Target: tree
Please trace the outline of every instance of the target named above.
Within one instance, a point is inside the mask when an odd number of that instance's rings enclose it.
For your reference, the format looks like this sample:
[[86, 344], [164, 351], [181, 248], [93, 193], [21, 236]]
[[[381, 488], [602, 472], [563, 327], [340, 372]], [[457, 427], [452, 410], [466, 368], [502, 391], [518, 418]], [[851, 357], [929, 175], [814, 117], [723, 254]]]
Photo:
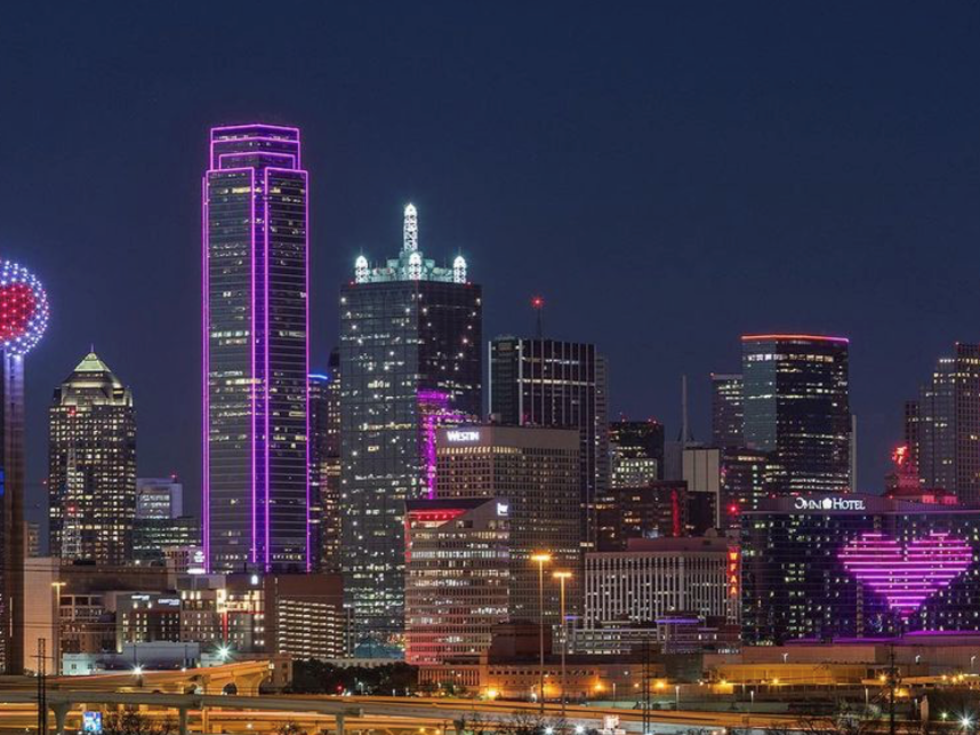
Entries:
[[272, 731], [277, 735], [307, 735], [306, 731], [301, 728], [296, 722], [282, 722]]
[[106, 714], [103, 719], [103, 735], [173, 735], [177, 729], [169, 718], [158, 724], [136, 709], [127, 709]]

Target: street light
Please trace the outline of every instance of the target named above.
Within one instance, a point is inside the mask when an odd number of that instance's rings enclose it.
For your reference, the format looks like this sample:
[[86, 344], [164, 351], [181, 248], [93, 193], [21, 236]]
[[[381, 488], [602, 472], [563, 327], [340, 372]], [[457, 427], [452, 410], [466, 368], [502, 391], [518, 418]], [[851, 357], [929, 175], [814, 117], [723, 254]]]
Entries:
[[561, 650], [561, 718], [563, 723], [566, 718], [566, 662], [567, 640], [567, 626], [565, 605], [566, 597], [566, 581], [572, 577], [572, 573], [568, 571], [556, 571], [553, 576], [560, 581], [560, 604], [562, 645]]
[[680, 685], [675, 685], [675, 711], [679, 711], [679, 697]]
[[546, 563], [550, 563], [552, 559], [551, 554], [544, 552], [534, 554], [530, 557], [532, 562], [538, 564], [539, 590], [539, 692], [540, 711], [543, 717], [544, 709], [544, 680], [545, 676], [544, 649], [544, 600], [543, 589], [544, 581], [543, 568]]
[[61, 673], [60, 664], [61, 623], [60, 612], [60, 599], [61, 589], [66, 586], [66, 582], [61, 581], [52, 583], [54, 594], [54, 601], [55, 605], [54, 612], [56, 624], [55, 625], [55, 638], [52, 642], [52, 652], [54, 660], [54, 672], [57, 677]]

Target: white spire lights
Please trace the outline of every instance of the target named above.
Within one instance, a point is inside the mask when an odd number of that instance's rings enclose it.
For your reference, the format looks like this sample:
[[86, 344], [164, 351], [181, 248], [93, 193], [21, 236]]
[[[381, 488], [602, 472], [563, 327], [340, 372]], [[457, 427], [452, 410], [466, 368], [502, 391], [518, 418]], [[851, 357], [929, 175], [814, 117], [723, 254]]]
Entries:
[[467, 264], [465, 258], [460, 255], [455, 258], [453, 265], [453, 282], [459, 284], [463, 284], [467, 282]]
[[421, 254], [416, 251], [410, 254], [408, 266], [408, 278], [411, 280], [421, 280], [423, 267]]
[[369, 265], [365, 256], [361, 255], [355, 260], [355, 283], [366, 283], [368, 279], [369, 269]]
[[417, 211], [414, 205], [410, 203], [405, 208], [404, 212], [403, 233], [403, 250], [406, 252], [418, 252], [418, 222]]

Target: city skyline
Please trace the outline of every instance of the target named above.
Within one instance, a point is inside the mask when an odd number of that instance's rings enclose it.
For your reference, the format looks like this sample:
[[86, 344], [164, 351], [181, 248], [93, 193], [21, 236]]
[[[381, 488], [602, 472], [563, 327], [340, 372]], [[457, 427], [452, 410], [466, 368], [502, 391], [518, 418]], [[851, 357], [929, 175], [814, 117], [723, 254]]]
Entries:
[[[761, 81], [747, 86], [748, 101], [735, 97], [745, 78], [711, 81], [710, 68], [696, 64], [685, 77], [690, 99], [649, 72], [661, 54], [679, 53], [668, 37], [663, 50], [618, 49], [585, 32], [583, 17], [574, 11], [560, 22], [621, 71], [621, 95], [608, 100], [601, 78], [567, 96], [571, 78], [545, 65], [556, 98], [569, 106], [569, 127], [555, 123], [544, 106], [527, 107], [528, 126], [501, 112], [477, 130], [499, 142], [439, 151], [448, 124], [465, 131], [478, 98], [462, 91], [451, 97], [442, 123], [431, 113], [433, 96], [446, 89], [452, 64], [417, 62], [374, 103], [328, 76], [324, 84], [334, 98], [353, 100], [347, 119], [295, 94], [314, 78], [302, 71], [282, 89], [249, 96], [237, 84], [226, 94], [211, 84], [160, 118], [151, 94], [109, 105], [88, 67], [63, 72], [94, 95], [73, 112], [93, 151], [140, 151], [151, 166], [129, 156], [66, 155], [58, 166], [100, 179], [96, 189], [115, 196], [65, 204], [67, 218], [36, 215], [46, 185], [31, 165], [55, 136], [49, 122], [19, 133], [9, 161], [27, 177], [6, 186], [0, 245], [45, 278], [58, 309], [28, 379], [29, 439], [35, 447], [44, 435], [46, 395], [91, 341], [141, 398], [141, 475], [178, 473], [187, 484], [189, 508], [199, 511], [200, 447], [179, 428], [196, 419], [196, 408], [172, 399], [197, 385], [195, 323], [199, 227], [193, 187], [209, 125], [266, 118], [303, 127], [310, 171], [325, 181], [313, 191], [313, 367], [324, 366], [337, 331], [333, 295], [358, 253], [396, 232], [401, 206], [415, 200], [435, 243], [461, 243], [488, 292], [486, 336], [533, 333], [529, 296], [545, 295], [544, 332], [551, 337], [597, 343], [612, 365], [611, 417], [660, 418], [671, 437], [679, 426], [679, 376], [688, 374], [696, 437], [709, 436], [709, 372], [737, 372], [739, 334], [795, 327], [852, 338], [852, 406], [859, 419], [859, 489], [880, 491], [889, 449], [901, 441], [901, 400], [913, 395], [954, 341], [975, 342], [970, 285], [962, 275], [977, 270], [969, 244], [980, 227], [968, 203], [976, 198], [973, 133], [979, 113], [969, 97], [935, 99], [928, 87], [970, 83], [975, 50], [962, 45], [961, 13], [947, 8], [924, 27], [901, 11], [886, 20], [897, 39], [913, 31], [947, 39], [957, 58], [897, 60], [898, 42], [880, 39], [873, 48], [900, 67], [886, 76], [856, 42], [873, 21], [860, 10], [841, 42], [841, 64], [822, 65], [816, 39], [796, 27], [800, 16], [785, 8], [771, 21], [788, 26], [802, 43], [785, 61], [787, 73], [753, 62]], [[119, 71], [123, 85], [149, 75], [165, 105], [176, 101], [176, 86], [150, 62]], [[430, 45], [446, 39], [429, 10], [410, 19], [394, 13], [384, 21], [419, 28]], [[414, 52], [399, 41], [364, 75], [376, 82]], [[857, 130], [830, 150], [807, 114], [815, 94], [829, 131]], [[490, 89], [508, 104], [526, 103], [531, 88], [503, 89], [516, 75], [506, 66]], [[735, 39], [773, 53], [785, 51], [780, 41], [735, 23]], [[648, 304], [657, 316], [643, 333], [607, 326]], [[808, 81], [773, 111], [766, 84], [782, 85], [791, 71]], [[29, 502], [43, 496], [44, 448], [29, 455]], [[730, 132], [701, 155], [692, 145], [706, 138], [695, 111]], [[534, 166], [518, 161], [552, 124], [557, 135]], [[486, 40], [501, 29], [483, 16], [485, 29], [469, 31], [480, 59], [491, 55]], [[21, 72], [34, 87], [65, 83], [43, 64]], [[86, 15], [69, 13], [46, 29], [49, 37], [66, 36], [68, 23], [87, 28]], [[907, 100], [910, 92], [927, 94], [934, 114], [920, 121]], [[517, 59], [544, 64], [524, 35], [515, 40]], [[678, 58], [693, 59], [711, 43], [731, 43], [711, 32]], [[620, 180], [643, 196], [589, 184], [594, 171], [601, 183]], [[644, 106], [655, 97], [674, 104], [674, 113], [650, 113]], [[395, 108], [408, 110], [403, 126], [379, 123]], [[163, 203], [171, 221], [141, 230]], [[103, 63], [116, 31], [97, 31]], [[341, 43], [329, 58], [358, 59], [355, 47]], [[193, 40], [175, 29], [169, 36], [179, 49], [191, 50]], [[692, 32], [700, 22], [682, 13], [673, 27]], [[613, 138], [629, 142], [638, 166], [619, 153]], [[576, 296], [586, 283], [597, 290], [587, 309]], [[615, 120], [632, 112], [646, 125], [622, 128]], [[36, 34], [15, 16], [7, 28], [24, 30], [22, 45]], [[581, 51], [559, 43], [559, 59], [574, 60]], [[544, 199], [537, 216], [525, 211], [534, 194]], [[197, 68], [191, 55], [173, 59], [180, 69]], [[648, 247], [661, 275], [642, 266]], [[739, 168], [759, 167], [759, 176], [736, 177]], [[527, 23], [539, 30], [545, 20], [533, 12]], [[172, 347], [154, 343], [158, 334], [172, 336]], [[821, 91], [812, 85], [824, 76], [834, 84]], [[492, 158], [510, 145], [503, 167]], [[727, 25], [719, 19], [705, 22], [713, 32]], [[587, 165], [566, 163], [580, 153]], [[817, 30], [829, 19], [810, 18]]]

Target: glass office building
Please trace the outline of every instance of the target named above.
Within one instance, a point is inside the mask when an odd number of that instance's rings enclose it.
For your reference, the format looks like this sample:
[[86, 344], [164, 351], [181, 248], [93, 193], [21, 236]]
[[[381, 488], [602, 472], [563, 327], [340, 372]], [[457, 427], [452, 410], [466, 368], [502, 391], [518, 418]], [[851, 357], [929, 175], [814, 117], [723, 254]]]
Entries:
[[851, 439], [852, 423], [849, 404], [848, 342], [845, 338], [802, 335], [755, 335], [743, 337], [744, 440], [747, 447], [769, 453], [775, 493], [842, 492], [851, 486]]
[[434, 434], [437, 426], [477, 419], [482, 409], [482, 300], [480, 287], [469, 280], [465, 259], [458, 255], [450, 268], [439, 267], [419, 250], [417, 210], [411, 204], [405, 209], [402, 252], [379, 267], [371, 267], [363, 255], [356, 260], [354, 278], [341, 289], [341, 481], [345, 590], [356, 636], [400, 644], [404, 626], [404, 532], [405, 500], [434, 496], [435, 468]]
[[494, 420], [504, 425], [573, 428], [580, 432], [581, 543], [584, 549], [595, 549], [598, 542], [598, 508], [604, 501], [610, 482], [607, 363], [592, 344], [568, 342], [549, 339], [502, 336], [490, 341], [490, 412]]
[[922, 387], [917, 405], [917, 414], [907, 418], [907, 427], [917, 429], [917, 436], [911, 437], [914, 432], [907, 429], [907, 440], [922, 483], [926, 488], [940, 488], [955, 492], [962, 502], [980, 503], [980, 345], [956, 343], [953, 355], [939, 358], [930, 382]]
[[209, 168], [203, 179], [203, 240], [204, 544], [211, 572], [255, 570], [300, 571], [308, 569], [308, 433], [307, 390], [308, 368], [308, 175], [301, 165], [300, 133], [297, 128], [258, 124], [214, 128], [211, 132]]

